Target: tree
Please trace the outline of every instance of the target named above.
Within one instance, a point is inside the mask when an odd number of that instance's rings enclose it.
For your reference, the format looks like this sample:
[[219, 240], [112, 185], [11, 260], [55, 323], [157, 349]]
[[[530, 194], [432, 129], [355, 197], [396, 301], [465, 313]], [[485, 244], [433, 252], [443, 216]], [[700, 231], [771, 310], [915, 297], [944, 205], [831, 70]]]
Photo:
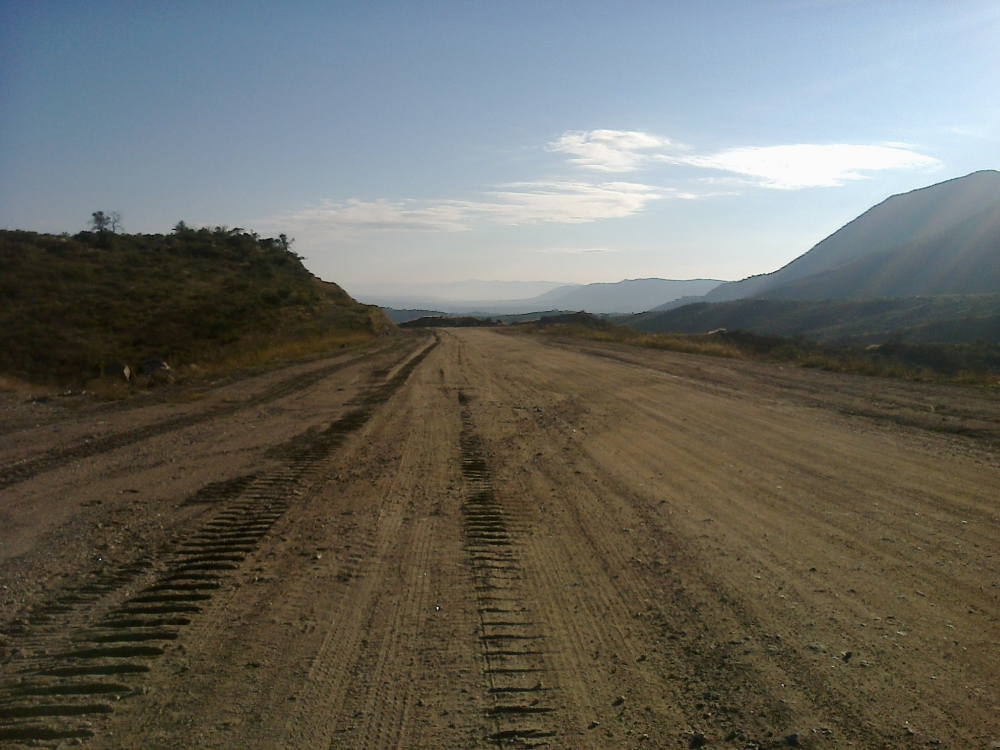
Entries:
[[92, 215], [91, 225], [93, 230], [99, 234], [116, 233], [122, 229], [122, 217], [120, 212], [115, 211], [108, 213], [101, 211], [95, 211]]
[[102, 211], [95, 211], [92, 215], [91, 225], [94, 231], [103, 234], [108, 231], [111, 223], [111, 218]]

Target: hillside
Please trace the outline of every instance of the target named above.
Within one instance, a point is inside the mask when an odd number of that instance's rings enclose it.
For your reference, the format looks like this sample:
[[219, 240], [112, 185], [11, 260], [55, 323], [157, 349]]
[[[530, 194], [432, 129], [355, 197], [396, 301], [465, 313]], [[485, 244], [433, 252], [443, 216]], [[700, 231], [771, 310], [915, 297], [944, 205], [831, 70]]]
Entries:
[[165, 359], [171, 366], [220, 361], [241, 352], [306, 342], [363, 340], [393, 327], [378, 309], [358, 304], [339, 287], [313, 277], [283, 240], [265, 239], [241, 230], [191, 230], [181, 226], [171, 235], [118, 235], [83, 232], [73, 237], [14, 231], [0, 231], [0, 373], [36, 381], [71, 382], [98, 375], [104, 365], [114, 362], [138, 363], [150, 358]]
[[969, 294], [1000, 292], [1000, 171], [986, 170], [892, 197], [875, 206], [778, 271], [719, 286], [704, 296], [705, 301], [715, 302], [752, 297], [778, 297], [786, 299], [843, 299], [931, 294]]
[[1000, 292], [1000, 201], [997, 206], [968, 218], [960, 225], [893, 250], [871, 254], [826, 271], [765, 290], [758, 297], [809, 300], [836, 299], [857, 299], [919, 295], [984, 294]]
[[1000, 294], [893, 298], [889, 299], [811, 301], [767, 299], [749, 299], [718, 303], [699, 302], [664, 312], [638, 315], [622, 322], [642, 332], [699, 334], [719, 329], [741, 329], [778, 336], [803, 336], [818, 341], [835, 343], [880, 344], [889, 339], [903, 340], [911, 343], [953, 343], [983, 341], [994, 344], [1000, 343]]

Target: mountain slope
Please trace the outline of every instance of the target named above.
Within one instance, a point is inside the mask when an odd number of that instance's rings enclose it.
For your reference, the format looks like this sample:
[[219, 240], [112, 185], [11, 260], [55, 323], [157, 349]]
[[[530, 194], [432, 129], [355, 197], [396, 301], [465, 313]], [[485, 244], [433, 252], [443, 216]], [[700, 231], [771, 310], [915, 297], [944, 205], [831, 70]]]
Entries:
[[103, 365], [120, 360], [134, 365], [150, 358], [165, 359], [171, 364], [220, 361], [232, 352], [323, 340], [335, 336], [362, 339], [394, 328], [380, 310], [358, 304], [337, 285], [321, 281], [309, 272], [283, 242], [236, 230], [182, 229], [170, 235], [120, 235], [81, 233], [73, 237], [0, 230], [0, 372], [33, 380], [71, 381], [99, 374]]
[[[778, 271], [723, 285], [705, 295], [705, 301], [715, 302], [757, 296], [778, 296], [791, 299], [795, 293], [807, 294], [809, 299], [849, 298], [854, 295], [881, 296], [927, 293], [973, 293], [983, 291], [1000, 291], [1000, 287], [983, 289], [976, 263], [983, 263], [990, 276], [998, 251], [997, 238], [1000, 234], [1000, 171], [986, 170], [889, 198], [863, 214]], [[915, 283], [908, 285], [907, 279], [924, 261], [933, 263], [938, 280], [933, 282], [926, 273], [914, 275]], [[869, 274], [876, 274], [880, 280], [866, 288]], [[810, 283], [794, 288], [789, 285], [810, 278]], [[874, 258], [882, 255], [895, 257], [878, 261]], [[946, 291], [916, 291], [921, 289], [941, 289]], [[833, 273], [824, 279], [813, 277]]]
[[679, 333], [698, 334], [720, 329], [745, 329], [757, 333], [784, 336], [802, 335], [815, 340], [842, 343], [879, 344], [894, 338], [913, 343], [953, 343], [981, 341], [1000, 344], [1000, 294], [983, 295], [948, 295], [883, 299], [814, 301], [755, 298], [716, 303], [699, 302], [668, 311], [634, 316], [624, 323], [638, 330], [651, 333]]
[[832, 299], [854, 299], [919, 295], [964, 294], [986, 294], [1000, 291], [1000, 204], [939, 234], [916, 241], [890, 251], [870, 254], [839, 266], [789, 283], [767, 289], [755, 296], [770, 298], [809, 300]]

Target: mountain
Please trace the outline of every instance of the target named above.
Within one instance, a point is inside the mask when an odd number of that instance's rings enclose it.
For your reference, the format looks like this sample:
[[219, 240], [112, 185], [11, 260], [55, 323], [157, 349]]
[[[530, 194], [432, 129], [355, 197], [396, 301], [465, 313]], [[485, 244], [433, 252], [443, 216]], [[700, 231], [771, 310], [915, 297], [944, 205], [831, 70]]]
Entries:
[[649, 311], [650, 313], [661, 312], [675, 309], [693, 303], [704, 302], [704, 296], [684, 296], [670, 301], [653, 308]]
[[892, 197], [875, 206], [778, 271], [719, 286], [705, 295], [704, 301], [713, 302], [754, 297], [819, 300], [906, 296], [920, 294], [968, 294], [1000, 292], [1000, 171], [986, 170]]
[[656, 278], [626, 280], [616, 283], [598, 283], [567, 289], [557, 289], [535, 298], [536, 302], [544, 302], [542, 309], [580, 310], [592, 313], [635, 313], [649, 310], [682, 297], [702, 295], [724, 282], [716, 280], [701, 279], [689, 280], [668, 280]]
[[700, 334], [720, 329], [745, 329], [757, 333], [784, 336], [803, 336], [815, 340], [833, 343], [879, 344], [891, 339], [905, 340], [910, 343], [953, 343], [982, 341], [992, 344], [1000, 344], [1000, 294], [948, 295], [883, 299], [824, 300], [820, 301], [753, 298], [717, 303], [699, 302], [668, 311], [640, 314], [622, 322], [643, 332]]
[[626, 280], [615, 283], [598, 283], [586, 285], [566, 285], [526, 299], [506, 300], [459, 300], [358, 295], [362, 301], [398, 310], [410, 308], [432, 309], [454, 314], [507, 315], [550, 310], [582, 310], [597, 314], [630, 314], [648, 310], [681, 297], [702, 295], [724, 282], [717, 280], [698, 279], [694, 280], [671, 280], [651, 278]]

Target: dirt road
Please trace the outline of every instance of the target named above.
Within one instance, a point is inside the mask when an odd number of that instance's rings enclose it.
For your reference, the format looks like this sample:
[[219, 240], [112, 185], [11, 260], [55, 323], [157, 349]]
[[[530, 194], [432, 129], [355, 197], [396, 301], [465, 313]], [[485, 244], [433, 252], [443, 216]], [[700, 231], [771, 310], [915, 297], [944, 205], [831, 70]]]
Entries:
[[445, 330], [246, 380], [168, 396], [140, 406], [4, 402], [0, 437], [0, 745], [111, 748], [761, 748], [997, 747], [1000, 740], [1000, 468], [1000, 404], [994, 394], [967, 389], [910, 384], [475, 330]]

